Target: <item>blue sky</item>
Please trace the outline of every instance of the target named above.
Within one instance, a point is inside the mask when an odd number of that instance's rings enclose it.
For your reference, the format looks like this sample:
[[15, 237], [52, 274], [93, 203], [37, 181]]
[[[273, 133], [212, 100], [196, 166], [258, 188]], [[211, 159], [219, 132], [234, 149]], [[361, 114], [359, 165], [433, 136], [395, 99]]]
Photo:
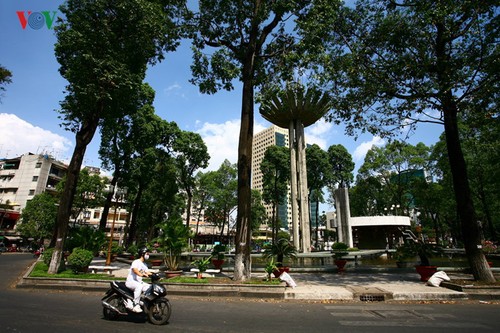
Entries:
[[[37, 153], [47, 152], [62, 160], [69, 160], [74, 148], [74, 135], [61, 128], [56, 110], [62, 98], [66, 81], [58, 74], [59, 66], [54, 55], [54, 44], [56, 40], [52, 29], [47, 28], [47, 20], [39, 30], [30, 26], [28, 11], [35, 12], [49, 11], [49, 16], [58, 9], [63, 0], [0, 0], [0, 64], [13, 72], [12, 84], [7, 85], [0, 104], [0, 158], [17, 156], [29, 152]], [[241, 92], [240, 85], [236, 83], [236, 89], [231, 92], [221, 91], [214, 95], [201, 95], [196, 87], [189, 83], [191, 58], [190, 44], [186, 42], [174, 53], [167, 54], [163, 62], [149, 69], [146, 80], [156, 91], [155, 109], [158, 115], [168, 121], [175, 121], [181, 129], [200, 133], [208, 147], [211, 158], [209, 169], [217, 169], [226, 158], [235, 164], [237, 157], [237, 147], [241, 101]], [[353, 156], [356, 164], [356, 169], [360, 167], [366, 153], [374, 144], [383, 146], [384, 140], [370, 135], [361, 135], [357, 140], [344, 134], [342, 127], [321, 121], [305, 130], [307, 143], [316, 143], [325, 150], [332, 144], [343, 144]], [[420, 125], [419, 129], [410, 137], [409, 142], [414, 144], [420, 142], [430, 145], [436, 141], [443, 128], [437, 125]], [[100, 136], [96, 136], [86, 152], [85, 165], [100, 166], [97, 153]], [[257, 132], [272, 125], [260, 116], [256, 106], [255, 130]], [[17, 11], [22, 11], [24, 16], [28, 21], [24, 29], [18, 16]], [[41, 20], [35, 14], [31, 23], [35, 27]]]

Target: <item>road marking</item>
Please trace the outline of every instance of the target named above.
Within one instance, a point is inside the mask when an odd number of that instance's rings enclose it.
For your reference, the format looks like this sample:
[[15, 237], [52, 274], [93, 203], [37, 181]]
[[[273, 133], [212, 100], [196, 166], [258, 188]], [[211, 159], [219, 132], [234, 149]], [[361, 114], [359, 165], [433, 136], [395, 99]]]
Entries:
[[487, 329], [491, 329], [491, 327], [485, 325], [479, 324], [470, 323], [462, 322], [437, 322], [433, 321], [431, 322], [427, 322], [422, 320], [418, 321], [353, 321], [346, 321], [342, 320], [338, 323], [343, 326], [361, 326], [366, 327], [370, 326], [385, 327], [418, 327], [425, 328], [423, 327], [434, 328], [470, 328]]

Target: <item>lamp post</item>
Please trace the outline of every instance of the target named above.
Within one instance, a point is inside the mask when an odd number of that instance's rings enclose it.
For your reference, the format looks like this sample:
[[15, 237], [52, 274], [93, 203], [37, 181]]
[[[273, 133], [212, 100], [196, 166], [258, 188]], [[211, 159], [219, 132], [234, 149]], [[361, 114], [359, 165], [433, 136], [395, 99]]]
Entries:
[[111, 262], [111, 253], [113, 241], [114, 233], [114, 227], [115, 225], [118, 206], [118, 201], [125, 192], [124, 190], [117, 189], [117, 186], [112, 186], [113, 195], [114, 207], [114, 214], [110, 231], [110, 240], [109, 240], [107, 256], [105, 264], [107, 266], [109, 266]]

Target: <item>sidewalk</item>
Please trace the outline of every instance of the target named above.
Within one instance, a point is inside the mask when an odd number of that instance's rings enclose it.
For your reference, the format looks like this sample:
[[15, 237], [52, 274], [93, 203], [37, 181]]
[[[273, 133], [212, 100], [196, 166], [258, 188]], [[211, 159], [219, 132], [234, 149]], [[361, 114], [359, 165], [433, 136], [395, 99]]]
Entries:
[[[419, 280], [419, 275], [412, 269], [360, 267], [349, 267], [345, 273], [340, 274], [333, 270], [303, 269], [299, 271], [289, 273], [298, 286], [294, 288], [285, 287], [284, 283], [279, 286], [196, 284], [168, 284], [168, 280], [162, 280], [166, 285], [170, 295], [187, 296], [204, 296], [245, 297], [275, 299], [324, 301], [328, 300], [347, 301], [435, 301], [476, 299], [489, 301], [493, 299], [500, 300], [500, 288], [474, 289], [464, 292], [441, 287], [432, 287]], [[29, 278], [27, 272], [18, 285], [21, 288], [65, 288], [89, 290], [106, 290], [109, 286], [109, 281], [100, 280], [96, 281], [73, 281], [54, 279]], [[114, 266], [120, 267], [112, 273], [117, 277], [126, 277], [129, 269], [129, 262], [115, 262]], [[442, 268], [452, 279], [471, 279], [470, 275], [452, 271]], [[232, 270], [226, 268], [221, 275], [232, 277]], [[264, 277], [265, 273], [261, 270], [251, 274], [257, 277]], [[98, 265], [103, 263], [97, 262], [92, 262]]]

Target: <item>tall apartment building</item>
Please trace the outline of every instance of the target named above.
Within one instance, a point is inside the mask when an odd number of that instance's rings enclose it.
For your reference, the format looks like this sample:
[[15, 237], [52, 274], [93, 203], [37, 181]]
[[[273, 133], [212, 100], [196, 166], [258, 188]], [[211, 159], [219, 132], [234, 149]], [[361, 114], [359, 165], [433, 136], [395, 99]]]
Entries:
[[[289, 140], [288, 129], [284, 129], [274, 125], [254, 135], [253, 144], [252, 167], [252, 174], [251, 187], [258, 190], [262, 193], [263, 189], [262, 178], [263, 176], [260, 170], [260, 165], [264, 157], [265, 152], [268, 147], [272, 145], [289, 147]], [[279, 217], [283, 224], [283, 228], [290, 229], [292, 224], [291, 194], [289, 190], [285, 204], [280, 206], [278, 210]], [[312, 227], [316, 227], [316, 202], [311, 201], [309, 204], [310, 208], [310, 222]], [[272, 205], [265, 205], [267, 216], [272, 217]]]
[[[263, 175], [260, 169], [260, 165], [264, 157], [265, 152], [268, 147], [273, 146], [289, 147], [289, 142], [288, 129], [284, 129], [274, 125], [254, 135], [252, 153], [252, 170], [251, 187], [263, 193]], [[289, 193], [285, 204], [278, 207], [278, 216], [283, 225], [281, 226], [287, 230], [291, 226], [292, 220], [290, 197]], [[267, 216], [272, 217], [272, 205], [265, 205]]]

